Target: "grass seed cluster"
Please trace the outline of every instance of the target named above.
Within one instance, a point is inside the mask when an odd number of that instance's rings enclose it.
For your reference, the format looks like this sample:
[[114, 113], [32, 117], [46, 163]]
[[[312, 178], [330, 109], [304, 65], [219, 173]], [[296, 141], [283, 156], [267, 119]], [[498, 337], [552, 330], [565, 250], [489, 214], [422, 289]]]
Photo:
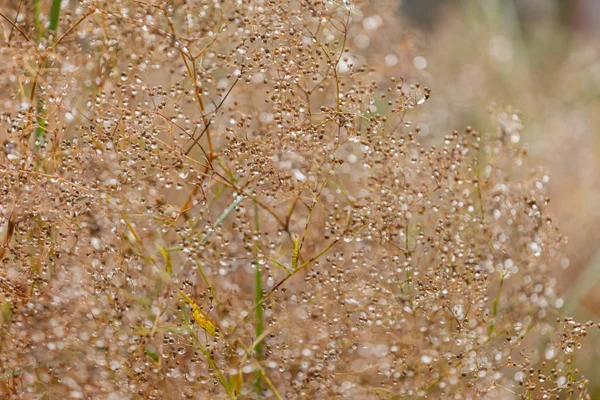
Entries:
[[7, 398], [82, 399], [298, 399], [302, 398], [401, 399], [426, 398], [479, 399], [533, 399], [588, 398], [586, 380], [578, 372], [573, 359], [592, 323], [579, 323], [562, 315], [554, 269], [559, 262], [562, 237], [546, 213], [548, 176], [527, 164], [527, 152], [516, 143], [523, 128], [517, 111], [492, 110], [497, 131], [482, 133], [471, 127], [439, 133], [439, 140], [424, 136], [408, 119], [412, 109], [425, 106], [431, 90], [401, 77], [384, 80], [385, 37], [371, 37], [374, 53], [357, 46], [378, 25], [394, 19], [384, 8], [333, 1], [131, 0], [31, 1], [4, 0], [1, 11], [0, 86], [2, 145], [0, 163], [1, 268], [0, 389]]

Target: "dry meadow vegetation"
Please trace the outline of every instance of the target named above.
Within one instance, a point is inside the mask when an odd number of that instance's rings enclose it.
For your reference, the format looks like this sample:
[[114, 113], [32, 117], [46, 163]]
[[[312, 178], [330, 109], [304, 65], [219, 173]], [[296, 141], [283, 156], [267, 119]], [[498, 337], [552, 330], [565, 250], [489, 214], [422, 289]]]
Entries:
[[399, 70], [391, 80], [382, 58], [395, 38], [393, 25], [367, 50], [355, 46], [355, 38], [391, 18], [386, 8], [339, 1], [219, 0], [88, 0], [74, 1], [2, 0], [0, 61], [1, 148], [0, 389], [4, 399], [298, 399], [302, 398], [395, 399], [588, 399], [587, 383], [574, 362], [581, 340], [595, 323], [579, 323], [562, 314], [553, 271], [560, 262], [563, 238], [546, 212], [548, 175], [532, 165], [518, 143], [523, 127], [518, 113], [504, 109], [491, 110], [496, 131], [449, 127], [438, 144], [423, 143], [418, 126], [409, 120], [413, 108], [427, 107], [431, 89], [405, 80]]

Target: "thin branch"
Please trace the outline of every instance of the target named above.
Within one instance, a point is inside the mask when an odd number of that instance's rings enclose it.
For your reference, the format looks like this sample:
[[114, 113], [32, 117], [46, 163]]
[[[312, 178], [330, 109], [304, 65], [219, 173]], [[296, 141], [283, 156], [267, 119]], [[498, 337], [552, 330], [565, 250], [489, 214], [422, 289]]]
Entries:
[[11, 20], [5, 15], [1, 12], [0, 11], [0, 16], [3, 18], [12, 25], [12, 27], [18, 31], [27, 41], [31, 41], [31, 40], [27, 34], [23, 31]]
[[62, 40], [70, 33], [81, 23], [89, 16], [95, 12], [96, 11], [88, 11], [87, 13], [82, 16], [79, 20], [68, 29], [63, 34], [50, 48], [47, 53], [45, 59], [49, 55]]

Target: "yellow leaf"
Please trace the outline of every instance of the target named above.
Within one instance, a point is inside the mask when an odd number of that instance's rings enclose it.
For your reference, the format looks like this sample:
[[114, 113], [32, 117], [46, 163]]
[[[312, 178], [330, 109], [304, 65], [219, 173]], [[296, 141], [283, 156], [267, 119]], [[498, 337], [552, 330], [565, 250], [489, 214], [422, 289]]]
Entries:
[[135, 229], [128, 219], [125, 214], [122, 214], [123, 219], [128, 227], [130, 232], [138, 244], [142, 245], [142, 243], [141, 239], [135, 230]]
[[196, 304], [192, 304], [192, 314], [195, 320], [199, 325], [201, 327], [210, 335], [215, 336], [216, 334], [216, 325], [209, 319], [205, 315]]
[[195, 304], [195, 302], [188, 296], [184, 292], [177, 288], [176, 289], [180, 295], [187, 303], [191, 305]]
[[295, 237], [294, 240], [294, 248], [292, 256], [292, 270], [296, 270], [297, 269], [299, 253], [299, 242], [298, 237]]
[[157, 245], [158, 248], [162, 255], [165, 260], [166, 264], [165, 269], [167, 273], [167, 274], [171, 275], [172, 273], [172, 264], [170, 255], [168, 251], [162, 247], [161, 247]]

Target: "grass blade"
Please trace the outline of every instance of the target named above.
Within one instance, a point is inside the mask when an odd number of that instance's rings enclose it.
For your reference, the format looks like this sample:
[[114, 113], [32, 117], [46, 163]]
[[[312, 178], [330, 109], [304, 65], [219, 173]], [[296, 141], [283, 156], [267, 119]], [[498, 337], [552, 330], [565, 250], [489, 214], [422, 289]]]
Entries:
[[291, 265], [292, 263], [292, 271], [296, 270], [298, 266], [299, 250], [299, 241], [298, 237], [294, 237], [294, 248], [292, 256]]
[[40, 18], [40, 0], [34, 0], [33, 6], [34, 8], [34, 18], [35, 36], [36, 42], [39, 42], [42, 36], [42, 28]]
[[[262, 341], [264, 329], [264, 322], [263, 309], [260, 303], [263, 297], [262, 280], [262, 276], [259, 262], [256, 263], [255, 282], [255, 300], [256, 308], [255, 335], [258, 341], [254, 347], [257, 361], [259, 362], [263, 357], [263, 341]], [[255, 382], [254, 384], [256, 392], [261, 396], [263, 389], [262, 384], [263, 378], [262, 374], [258, 371], [255, 372]], [[255, 229], [258, 234], [260, 228], [259, 221], [258, 206], [255, 200], [253, 201], [255, 222]]]
[[[233, 211], [242, 201], [245, 197], [242, 195], [238, 195], [234, 200], [223, 212], [217, 219], [213, 225], [214, 230], [223, 223], [223, 222]], [[212, 234], [212, 232], [210, 232], [203, 237], [200, 242], [205, 243]]]
[[[257, 265], [255, 276], [255, 304], [257, 305], [255, 313], [256, 317], [255, 322], [255, 334], [257, 338], [261, 338], [264, 330], [263, 309], [260, 304], [263, 295], [262, 284], [262, 278], [259, 266]], [[255, 376], [255, 389], [258, 394], [262, 394], [262, 375], [258, 370]], [[263, 342], [262, 339], [255, 345], [255, 352], [257, 361], [260, 361], [263, 357]]]
[[55, 32], [57, 31], [60, 12], [61, 0], [53, 0], [52, 3], [49, 18], [49, 25], [48, 30], [51, 32]]

